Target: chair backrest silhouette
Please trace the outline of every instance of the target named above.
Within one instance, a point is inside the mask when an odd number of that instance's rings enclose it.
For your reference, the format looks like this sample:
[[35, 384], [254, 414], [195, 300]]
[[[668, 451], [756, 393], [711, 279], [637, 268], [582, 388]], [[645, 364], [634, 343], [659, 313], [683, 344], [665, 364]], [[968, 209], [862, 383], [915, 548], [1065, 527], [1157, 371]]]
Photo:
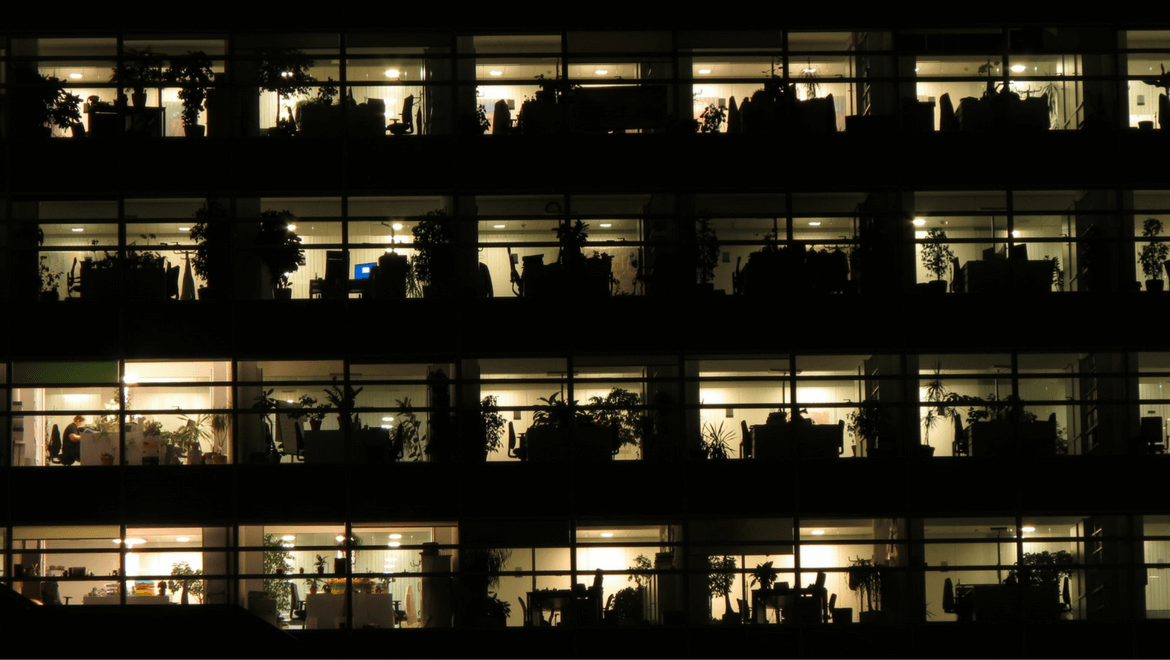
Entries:
[[325, 283], [322, 292], [322, 298], [333, 299], [342, 299], [348, 297], [349, 284], [348, 279], [348, 256], [345, 251], [337, 250], [331, 250], [326, 253]]
[[413, 113], [414, 99], [414, 95], [408, 95], [404, 101], [401, 120], [396, 120], [385, 129], [394, 135], [399, 135], [412, 134], [415, 130]]
[[741, 456], [745, 458], [751, 457], [753, 452], [752, 439], [746, 420], [741, 420], [740, 424], [741, 426]]

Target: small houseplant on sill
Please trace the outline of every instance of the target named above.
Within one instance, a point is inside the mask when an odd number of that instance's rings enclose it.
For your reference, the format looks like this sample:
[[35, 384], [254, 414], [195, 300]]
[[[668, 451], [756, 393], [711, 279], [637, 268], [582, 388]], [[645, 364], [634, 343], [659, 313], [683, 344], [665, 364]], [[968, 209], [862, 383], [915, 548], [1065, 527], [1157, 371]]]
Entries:
[[289, 276], [305, 264], [304, 252], [300, 247], [301, 239], [289, 226], [289, 220], [296, 218], [288, 211], [265, 210], [261, 214], [260, 229], [254, 241], [254, 250], [268, 269], [270, 282], [274, 288], [273, 297], [279, 300], [289, 300], [293, 297]]
[[178, 84], [180, 88], [178, 95], [183, 105], [182, 120], [186, 137], [204, 137], [206, 127], [198, 123], [209, 88], [214, 77], [210, 58], [202, 51], [189, 51], [188, 53], [171, 58], [170, 66], [164, 74], [165, 80], [171, 84]]
[[228, 220], [228, 212], [212, 200], [208, 200], [203, 207], [198, 210], [194, 214], [198, 221], [189, 231], [189, 238], [196, 243], [196, 249], [190, 263], [196, 275], [203, 280], [205, 285], [198, 289], [198, 299], [223, 299], [228, 297], [228, 279], [231, 269], [231, 226]]
[[609, 597], [613, 608], [607, 606], [605, 622], [611, 625], [635, 625], [645, 623], [645, 612], [646, 589], [650, 585], [652, 566], [650, 559], [643, 555], [638, 555], [634, 561], [634, 565], [629, 568], [631, 572], [627, 580], [634, 582], [635, 586], [623, 588]]
[[324, 420], [331, 408], [329, 404], [319, 404], [317, 399], [309, 394], [305, 394], [300, 397], [299, 402], [302, 408], [301, 411], [290, 413], [290, 416], [298, 420], [303, 417], [307, 417], [310, 426], [310, 430], [316, 431], [320, 431]]
[[329, 407], [324, 410], [335, 410], [338, 416], [338, 423], [341, 430], [347, 430], [353, 425], [354, 411], [356, 404], [356, 397], [363, 391], [364, 387], [360, 387], [355, 390], [347, 383], [342, 386], [337, 385], [337, 376], [333, 376], [333, 385], [324, 390]]
[[113, 68], [110, 81], [119, 85], [118, 103], [123, 104], [125, 97], [121, 94], [127, 89], [131, 90], [131, 100], [134, 108], [143, 108], [146, 104], [146, 88], [160, 84], [163, 79], [162, 67], [163, 59], [161, 55], [151, 52], [148, 48], [142, 51], [131, 48], [126, 50], [119, 65]]
[[[166, 259], [156, 251], [129, 249], [136, 246], [137, 239], [128, 246], [123, 256], [106, 251], [101, 259], [95, 260], [88, 258], [82, 263], [82, 297], [94, 300], [161, 300], [166, 298]], [[139, 238], [152, 241], [157, 236], [142, 234]]]
[[935, 280], [927, 283], [925, 289], [932, 294], [945, 294], [947, 289], [947, 281], [943, 278], [947, 275], [956, 256], [948, 244], [944, 243], [948, 238], [944, 230], [936, 229], [930, 229], [927, 234], [926, 241], [922, 244], [921, 255], [922, 264], [928, 272], [935, 276]]
[[854, 439], [854, 455], [873, 457], [892, 455], [892, 451], [880, 441], [887, 433], [883, 410], [877, 401], [868, 399], [862, 402], [857, 411], [851, 411], [848, 415], [847, 431]]
[[71, 130], [75, 138], [85, 134], [81, 127], [81, 97], [67, 92], [61, 80], [52, 76], [42, 76], [35, 68], [15, 67], [12, 71], [9, 105], [10, 125], [13, 131], [19, 134], [40, 137], [51, 137], [52, 129]]
[[50, 268], [47, 263], [48, 257], [43, 254], [40, 258], [39, 268], [40, 280], [41, 285], [39, 299], [44, 302], [54, 302], [60, 299], [59, 287], [64, 273]]
[[752, 576], [751, 587], [759, 585], [759, 589], [752, 589], [752, 610], [755, 621], [759, 623], [759, 613], [764, 611], [766, 599], [771, 596], [773, 587], [778, 577], [778, 570], [774, 568], [772, 560], [762, 564], [758, 564], [751, 574]]
[[209, 419], [211, 431], [209, 436], [210, 440], [210, 450], [204, 454], [204, 463], [221, 464], [226, 464], [226, 447], [230, 429], [230, 414], [213, 414]]
[[617, 453], [625, 445], [637, 446], [642, 436], [647, 423], [642, 412], [636, 409], [642, 403], [639, 394], [619, 388], [614, 388], [604, 397], [594, 396], [589, 399], [588, 412], [594, 424], [610, 430], [613, 435], [613, 453]]
[[1143, 272], [1146, 276], [1146, 290], [1152, 292], [1163, 292], [1165, 283], [1162, 278], [1163, 266], [1170, 254], [1170, 247], [1164, 242], [1153, 240], [1163, 232], [1163, 225], [1157, 218], [1149, 217], [1143, 223], [1143, 229], [1142, 236], [1150, 241], [1141, 248], [1139, 259]]

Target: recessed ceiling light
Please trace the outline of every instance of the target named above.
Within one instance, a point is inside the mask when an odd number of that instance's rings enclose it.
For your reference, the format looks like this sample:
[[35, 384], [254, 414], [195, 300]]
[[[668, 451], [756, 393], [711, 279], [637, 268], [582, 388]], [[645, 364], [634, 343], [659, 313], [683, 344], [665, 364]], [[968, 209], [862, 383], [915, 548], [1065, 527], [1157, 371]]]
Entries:
[[1021, 528], [1021, 531], [1028, 533], [1037, 531], [1036, 530], [1036, 528], [1032, 526], [1025, 526]]
[[811, 534], [817, 536], [824, 535], [825, 531], [822, 529], [816, 529], [811, 531]]
[[604, 228], [608, 228], [612, 227], [612, 223], [599, 223], [599, 227]]
[[706, 68], [702, 69], [698, 69], [698, 73], [702, 75], [706, 75], [711, 73], [712, 69]]
[[84, 228], [82, 227], [75, 227], [71, 228], [71, 232], [77, 233], [84, 232]]
[[138, 382], [138, 378], [137, 373], [129, 372], [124, 375], [123, 380], [124, 384], [135, 384]]
[[596, 69], [594, 73], [597, 75], [604, 75], [608, 74], [608, 70], [606, 69]]
[[504, 224], [495, 224], [494, 223], [493, 228], [500, 229], [502, 229], [506, 227], [506, 225]]
[[294, 541], [295, 539], [295, 535], [285, 535], [281, 537], [282, 542], [283, 541]]
[[184, 232], [190, 231], [190, 227], [183, 227], [181, 226], [176, 228], [178, 229], [176, 230]]
[[919, 67], [915, 67], [913, 71], [917, 73], [919, 71]]
[[335, 536], [335, 542], [340, 542], [344, 541], [344, 536], [343, 535], [339, 535]]
[[1019, 230], [1014, 230], [1011, 232], [1013, 238], [1017, 238], [1021, 235], [1020, 234]]
[[809, 221], [809, 226], [819, 226], [821, 225], [821, 221]]
[[388, 547], [395, 548], [400, 547], [401, 543], [397, 541], [392, 541], [388, 543]]
[[71, 79], [80, 79], [82, 78], [82, 74], [78, 73], [72, 73], [67, 76]]
[[190, 537], [177, 537], [176, 541], [179, 542], [185, 543], [190, 541]]
[[288, 224], [286, 228], [290, 231], [295, 231], [297, 227], [297, 225], [293, 224]]
[[398, 533], [394, 533], [389, 535], [390, 540], [391, 539], [401, 539], [402, 535]]
[[1026, 70], [1026, 65], [1014, 65], [1010, 67], [1010, 71], [1018, 73]]
[[609, 538], [614, 536], [614, 532], [603, 532], [599, 535], [603, 538]]
[[914, 218], [912, 223], [916, 226], [921, 226], [925, 224], [927, 219], [923, 218]]
[[390, 422], [388, 421], [393, 421], [394, 418], [392, 417], [383, 417], [381, 421], [385, 421]]
[[384, 72], [387, 77], [400, 77], [400, 71], [396, 69], [389, 69]]
[[490, 76], [502, 76], [503, 74], [504, 73], [500, 70], [492, 70], [488, 72]]

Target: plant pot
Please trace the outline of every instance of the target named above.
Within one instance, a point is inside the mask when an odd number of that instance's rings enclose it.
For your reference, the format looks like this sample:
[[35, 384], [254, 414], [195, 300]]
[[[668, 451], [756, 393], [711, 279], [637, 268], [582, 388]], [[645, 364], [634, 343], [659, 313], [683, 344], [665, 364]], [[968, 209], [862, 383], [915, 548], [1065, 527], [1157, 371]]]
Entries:
[[184, 133], [187, 138], [201, 138], [205, 136], [206, 130], [206, 126], [195, 124], [197, 125], [184, 126]]
[[918, 445], [914, 455], [921, 457], [933, 457], [935, 450], [934, 446], [924, 445]]
[[1138, 124], [1139, 129], [1145, 131], [1152, 131], [1154, 128], [1154, 121], [1139, 121]]
[[114, 457], [109, 455], [101, 455], [100, 460], [102, 465], [114, 465]]
[[859, 612], [858, 618], [860, 623], [880, 623], [885, 621], [886, 617], [884, 612], [875, 610]]
[[132, 106], [137, 109], [140, 108], [144, 108], [146, 104], [146, 92], [131, 92], [131, 98]]
[[273, 291], [273, 299], [278, 300], [292, 300], [292, 288], [275, 288]]
[[1146, 280], [1146, 290], [1150, 292], [1163, 292], [1165, 283], [1161, 278], [1155, 279]]
[[316, 571], [318, 575], [323, 575], [326, 568], [322, 565], [316, 567]]
[[320, 431], [323, 423], [323, 420], [310, 419], [309, 422], [310, 430], [315, 431]]

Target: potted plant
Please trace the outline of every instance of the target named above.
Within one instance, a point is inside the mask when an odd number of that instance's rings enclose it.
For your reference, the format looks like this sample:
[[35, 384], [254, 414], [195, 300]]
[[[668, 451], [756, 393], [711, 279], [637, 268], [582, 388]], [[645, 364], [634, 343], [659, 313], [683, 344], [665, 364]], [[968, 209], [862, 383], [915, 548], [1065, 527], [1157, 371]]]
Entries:
[[339, 428], [344, 431], [349, 429], [353, 423], [354, 411], [356, 404], [356, 397], [363, 391], [364, 387], [360, 387], [355, 390], [347, 383], [342, 387], [338, 387], [336, 375], [334, 376], [332, 385], [323, 391], [330, 407], [324, 410], [335, 410], [338, 416]]
[[[1048, 618], [1057, 619], [1062, 608], [1066, 609], [1071, 606], [1067, 587], [1075, 561], [1073, 556], [1067, 549], [1054, 552], [1024, 552], [1016, 568], [1011, 570], [1006, 581], [1010, 584], [1016, 584], [1023, 588], [1033, 588], [1040, 592], [1039, 602], [1051, 605]], [[1061, 584], [1063, 580], [1065, 586], [1062, 594]]]
[[198, 298], [203, 299], [217, 299], [229, 297], [228, 280], [231, 270], [231, 226], [228, 220], [228, 212], [212, 200], [208, 200], [194, 215], [199, 221], [190, 229], [189, 238], [196, 243], [196, 250], [190, 261], [194, 273], [204, 281], [204, 286], [198, 288]]
[[927, 404], [922, 420], [922, 425], [925, 432], [923, 445], [918, 446], [921, 454], [928, 457], [933, 455], [934, 449], [929, 442], [929, 432], [941, 423], [949, 422], [956, 412], [953, 407], [946, 404], [950, 393], [943, 383], [941, 371], [941, 364], [935, 364], [933, 377], [927, 384], [924, 397]]
[[182, 117], [186, 137], [204, 137], [207, 128], [198, 123], [209, 88], [214, 78], [210, 58], [202, 51], [189, 51], [184, 55], [172, 57], [170, 65], [165, 74], [166, 82], [181, 86], [178, 95], [183, 104]]
[[850, 412], [847, 417], [848, 421], [846, 430], [855, 439], [854, 450], [854, 455], [872, 456], [889, 455], [892, 451], [892, 442], [890, 447], [883, 446], [881, 439], [887, 431], [883, 408], [874, 400], [868, 399], [860, 404], [858, 410]]
[[9, 107], [11, 128], [20, 133], [42, 137], [50, 137], [52, 129], [71, 130], [74, 137], [79, 137], [84, 134], [81, 122], [81, 98], [66, 91], [61, 80], [52, 76], [42, 76], [35, 68], [15, 67], [12, 72]]
[[309, 394], [305, 394], [300, 397], [299, 402], [303, 412], [290, 413], [290, 416], [296, 419], [307, 416], [311, 430], [316, 431], [320, 431], [324, 420], [331, 408], [330, 404], [319, 404], [317, 399]]
[[734, 433], [729, 429], [725, 430], [722, 422], [717, 426], [709, 422], [703, 424], [700, 451], [701, 457], [713, 460], [728, 460], [734, 452], [730, 444], [734, 437]]
[[315, 96], [301, 100], [296, 103], [296, 118], [298, 135], [309, 136], [328, 136], [339, 137], [343, 134], [342, 127], [341, 105], [333, 105], [334, 98], [339, 93], [330, 76], [327, 81], [319, 86]]
[[404, 461], [418, 462], [424, 458], [426, 443], [426, 437], [421, 434], [419, 430], [422, 424], [413, 411], [409, 396], [401, 400], [395, 400], [398, 406], [397, 423], [391, 434], [393, 457], [401, 456]]
[[482, 628], [486, 627], [493, 628], [504, 627], [511, 612], [507, 602], [501, 601], [493, 590], [499, 588], [500, 578], [512, 553], [511, 549], [499, 548], [469, 548], [460, 553], [460, 579], [463, 605], [462, 610], [467, 627]]
[[110, 81], [119, 84], [119, 102], [124, 104], [124, 97], [121, 93], [128, 89], [131, 90], [131, 100], [134, 108], [144, 108], [146, 103], [146, 88], [157, 85], [163, 81], [162, 67], [163, 57], [159, 54], [151, 52], [148, 48], [142, 51], [131, 48], [125, 51], [119, 64], [113, 69]]
[[204, 454], [204, 463], [209, 461], [215, 464], [226, 464], [226, 447], [229, 434], [231, 417], [227, 414], [215, 414], [210, 416], [210, 450]]
[[711, 597], [718, 597], [722, 596], [725, 600], [725, 612], [722, 617], [722, 621], [727, 624], [736, 624], [742, 622], [742, 613], [736, 612], [731, 603], [730, 594], [735, 582], [735, 572], [737, 567], [736, 558], [725, 555], [721, 557], [715, 556], [708, 557], [708, 563], [710, 571], [707, 578], [708, 590]]
[[721, 253], [721, 249], [716, 232], [709, 226], [709, 219], [707, 215], [701, 215], [696, 219], [695, 240], [695, 248], [696, 252], [695, 261], [699, 284], [698, 289], [703, 293], [710, 293], [714, 291], [714, 270], [718, 266]]
[[412, 228], [413, 240], [413, 247], [416, 252], [412, 263], [414, 278], [421, 284], [424, 297], [453, 295], [457, 268], [454, 247], [457, 235], [455, 221], [441, 209], [431, 210]]
[[1164, 290], [1164, 282], [1162, 278], [1163, 266], [1170, 254], [1170, 247], [1164, 242], [1153, 240], [1163, 232], [1163, 225], [1157, 218], [1149, 217], [1144, 221], [1142, 236], [1150, 240], [1140, 249], [1139, 258], [1143, 272], [1146, 276], [1146, 291], [1159, 292]]
[[200, 576], [204, 575], [202, 569], [192, 569], [186, 561], [173, 563], [171, 575], [178, 578], [167, 583], [172, 593], [181, 593], [181, 605], [189, 605], [189, 595], [194, 596], [199, 603], [203, 603], [204, 581]]
[[[278, 95], [277, 116], [277, 126], [268, 130], [269, 135], [279, 135], [290, 136], [295, 134], [296, 126], [290, 101], [293, 94], [305, 95], [310, 93], [310, 86], [317, 81], [309, 72], [315, 61], [299, 49], [276, 49], [262, 52], [260, 56], [261, 61], [257, 74], [260, 90], [272, 92]], [[287, 120], [280, 117], [282, 101], [288, 112]]]
[[778, 578], [778, 570], [774, 568], [772, 560], [762, 564], [758, 564], [751, 574], [752, 578], [750, 586], [754, 587], [758, 584], [760, 588], [752, 590], [752, 612], [756, 613], [755, 620], [760, 623], [760, 613], [765, 611], [765, 603], [772, 593], [773, 586]]
[[47, 265], [48, 257], [43, 254], [40, 258], [39, 268], [40, 282], [40, 301], [53, 302], [60, 299], [59, 287], [61, 283], [61, 279], [64, 275], [63, 271], [53, 270]]
[[254, 241], [254, 250], [268, 269], [270, 282], [274, 288], [273, 297], [279, 300], [289, 300], [293, 296], [289, 276], [305, 264], [304, 251], [300, 248], [301, 238], [289, 228], [289, 220], [296, 218], [288, 211], [265, 210], [261, 214], [260, 229]]
[[699, 127], [699, 132], [705, 134], [710, 134], [719, 133], [721, 128], [727, 117], [726, 110], [711, 103], [704, 110], [699, 117], [703, 121]]
[[264, 534], [263, 539], [262, 569], [264, 574], [274, 576], [264, 578], [262, 583], [264, 592], [271, 598], [275, 600], [278, 612], [289, 610], [291, 601], [291, 585], [283, 574], [287, 569], [293, 558], [292, 553], [283, 548], [281, 540], [275, 534]]
[[473, 459], [477, 461], [484, 461], [490, 453], [498, 451], [502, 445], [502, 439], [507, 427], [507, 421], [499, 411], [497, 396], [489, 395], [481, 400], [478, 413], [477, 430], [478, 446], [473, 447]]
[[934, 228], [928, 231], [926, 241], [922, 244], [921, 259], [923, 265], [936, 279], [928, 284], [927, 291], [933, 294], [944, 294], [947, 289], [947, 282], [943, 278], [950, 271], [955, 255], [949, 245], [943, 242], [947, 240], [946, 231]]
[[[86, 258], [81, 267], [82, 297], [92, 300], [161, 300], [167, 298], [166, 258], [154, 250], [128, 249], [137, 245], [137, 239], [130, 243], [122, 256], [106, 251], [101, 259]], [[157, 237], [152, 234], [141, 234], [140, 239], [153, 241]]]
[[619, 388], [614, 388], [604, 397], [595, 396], [590, 398], [587, 413], [595, 425], [608, 429], [612, 434], [613, 453], [617, 453], [625, 445], [638, 445], [646, 425], [643, 413], [636, 409], [642, 403], [639, 394]]
[[857, 594], [861, 605], [865, 608], [859, 612], [859, 622], [876, 622], [884, 620], [884, 615], [881, 611], [881, 601], [883, 576], [882, 567], [871, 560], [860, 558], [850, 560], [850, 565], [847, 572], [849, 589]]

